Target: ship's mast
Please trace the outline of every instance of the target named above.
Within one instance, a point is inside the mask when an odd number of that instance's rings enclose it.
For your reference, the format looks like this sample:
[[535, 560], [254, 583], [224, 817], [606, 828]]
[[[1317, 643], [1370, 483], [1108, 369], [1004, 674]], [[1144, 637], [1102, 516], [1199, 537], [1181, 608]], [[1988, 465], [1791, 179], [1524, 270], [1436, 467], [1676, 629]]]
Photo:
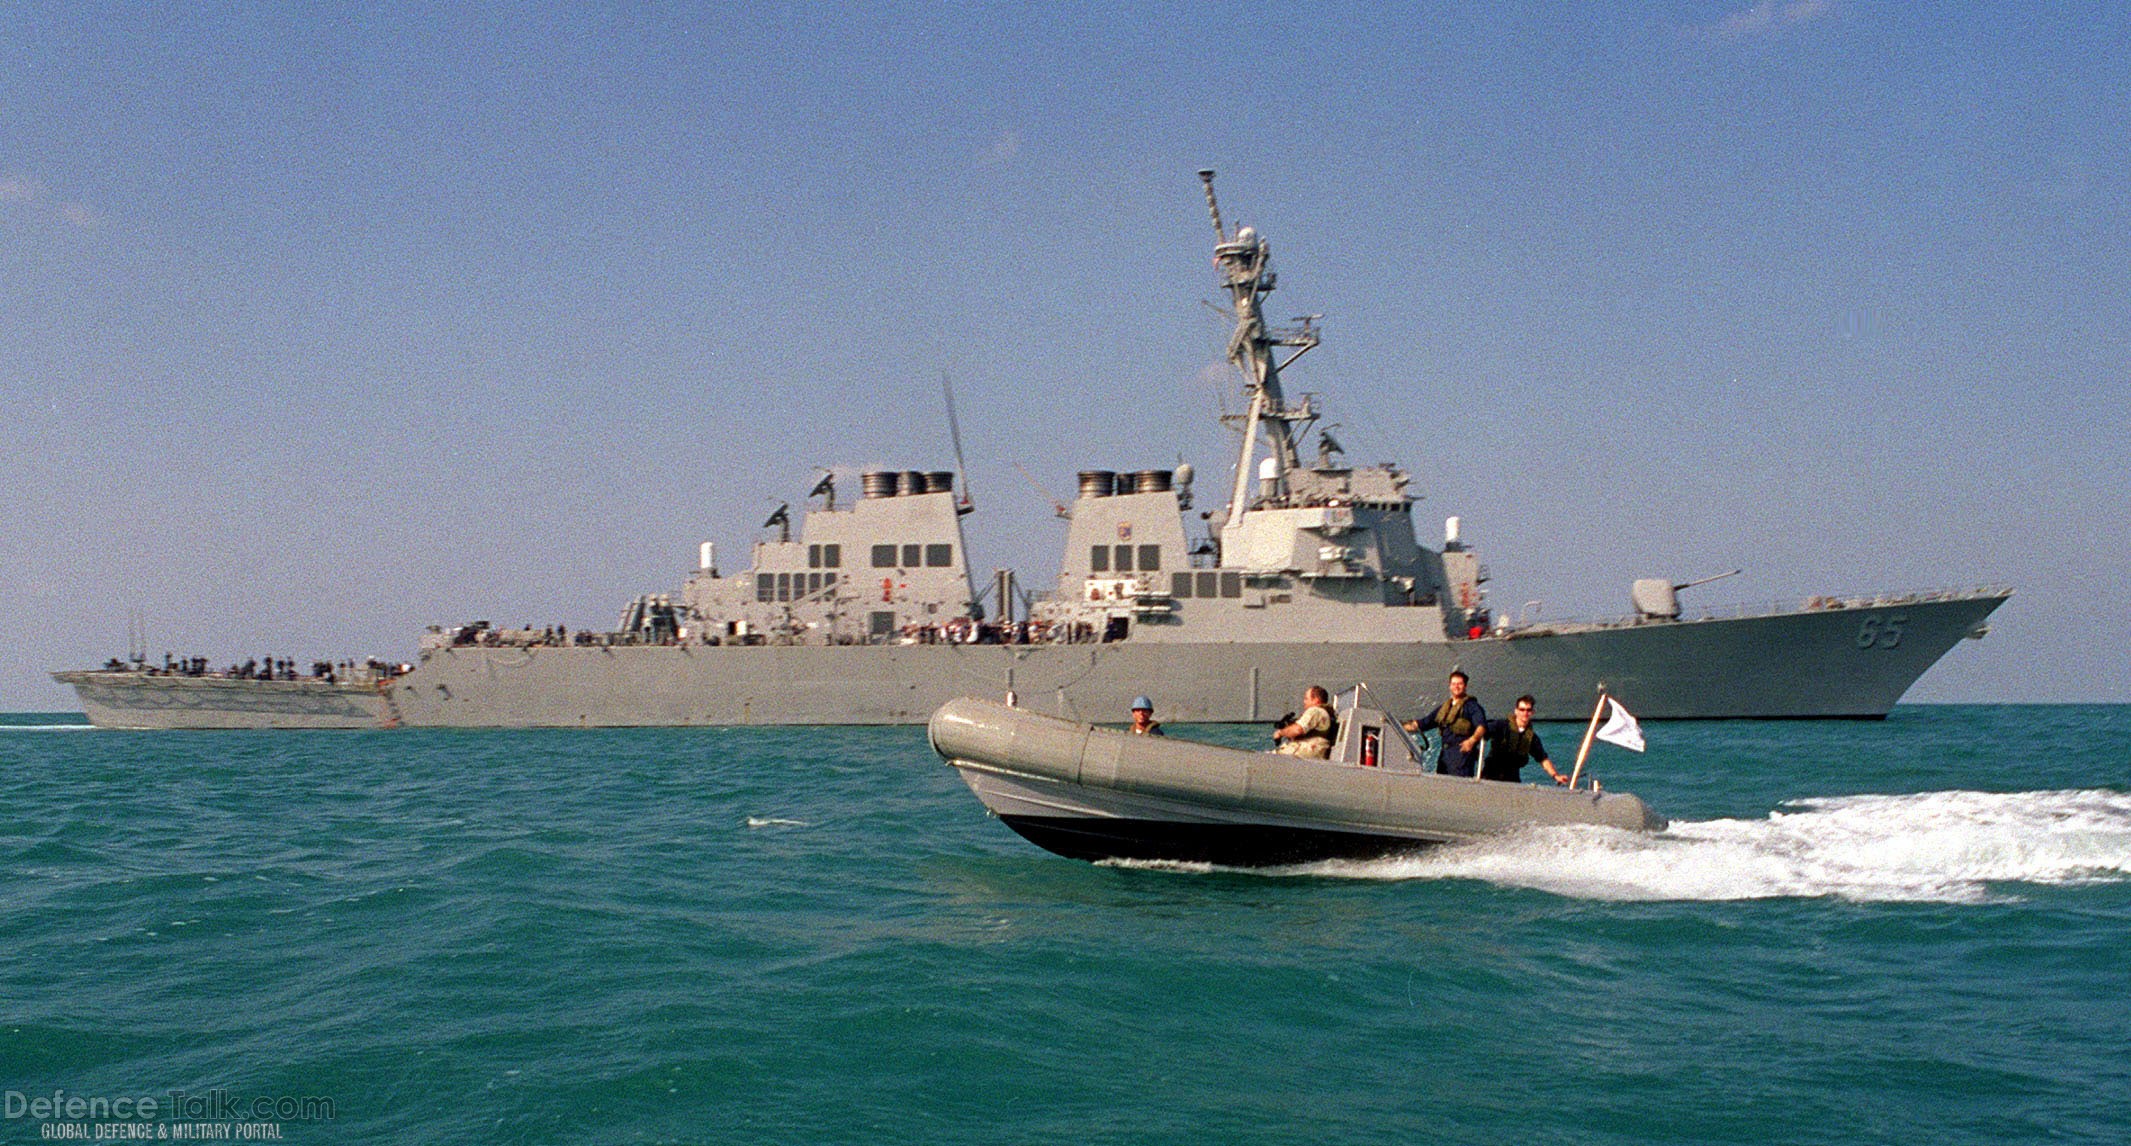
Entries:
[[[1237, 524], [1247, 508], [1260, 434], [1267, 440], [1274, 464], [1275, 490], [1284, 486], [1286, 472], [1299, 466], [1293, 424], [1315, 420], [1317, 413], [1308, 398], [1291, 407], [1285, 400], [1280, 381], [1281, 371], [1320, 342], [1313, 316], [1299, 319], [1299, 327], [1272, 330], [1264, 324], [1261, 302], [1275, 287], [1278, 275], [1271, 268], [1270, 244], [1250, 227], [1241, 227], [1232, 235], [1225, 230], [1213, 188], [1214, 170], [1198, 172], [1216, 234], [1214, 261], [1232, 298], [1236, 322], [1227, 356], [1242, 375], [1250, 402], [1247, 413], [1223, 418], [1243, 430], [1227, 524]], [[1284, 362], [1276, 361], [1273, 347], [1295, 348]]]

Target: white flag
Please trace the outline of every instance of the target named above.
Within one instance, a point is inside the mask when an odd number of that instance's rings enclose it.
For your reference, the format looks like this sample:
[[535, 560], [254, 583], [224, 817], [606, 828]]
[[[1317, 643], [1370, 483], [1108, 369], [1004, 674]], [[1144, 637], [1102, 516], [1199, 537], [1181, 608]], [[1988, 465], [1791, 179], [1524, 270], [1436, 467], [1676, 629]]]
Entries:
[[1607, 722], [1595, 733], [1598, 739], [1638, 752], [1645, 751], [1645, 745], [1638, 721], [1615, 699], [1607, 697], [1612, 709]]

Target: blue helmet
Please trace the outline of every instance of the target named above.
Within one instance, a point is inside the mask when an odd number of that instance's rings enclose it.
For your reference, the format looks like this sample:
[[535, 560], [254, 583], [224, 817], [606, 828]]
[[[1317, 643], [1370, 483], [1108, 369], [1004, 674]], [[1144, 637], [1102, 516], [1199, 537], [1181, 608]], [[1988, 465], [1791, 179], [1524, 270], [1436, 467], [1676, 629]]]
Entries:
[[1146, 696], [1142, 695], [1134, 698], [1131, 703], [1130, 708], [1133, 710], [1145, 710], [1152, 711], [1154, 707], [1153, 702]]

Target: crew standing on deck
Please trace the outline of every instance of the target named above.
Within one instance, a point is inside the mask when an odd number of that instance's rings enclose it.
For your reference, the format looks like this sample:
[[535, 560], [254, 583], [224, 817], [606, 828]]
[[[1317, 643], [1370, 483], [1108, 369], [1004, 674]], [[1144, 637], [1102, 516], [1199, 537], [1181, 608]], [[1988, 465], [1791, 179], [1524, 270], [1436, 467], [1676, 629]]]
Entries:
[[1449, 697], [1432, 712], [1418, 720], [1405, 722], [1404, 727], [1411, 734], [1440, 728], [1442, 741], [1438, 773], [1471, 778], [1478, 749], [1487, 734], [1487, 719], [1484, 709], [1475, 697], [1468, 695], [1468, 677], [1460, 670], [1454, 670], [1448, 677]]
[[1481, 778], [1494, 781], [1521, 782], [1521, 771], [1526, 764], [1537, 761], [1557, 784], [1567, 785], [1569, 778], [1555, 767], [1532, 724], [1536, 701], [1528, 694], [1517, 698], [1511, 718], [1490, 720], [1487, 725], [1488, 754], [1482, 766]]

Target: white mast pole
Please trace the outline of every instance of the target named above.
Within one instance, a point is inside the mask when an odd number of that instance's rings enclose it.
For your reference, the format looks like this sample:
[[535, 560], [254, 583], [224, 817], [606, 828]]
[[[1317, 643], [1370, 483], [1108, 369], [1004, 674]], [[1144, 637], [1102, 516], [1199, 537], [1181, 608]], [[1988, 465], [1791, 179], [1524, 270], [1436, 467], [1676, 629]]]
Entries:
[[1236, 321], [1227, 356], [1244, 377], [1252, 403], [1243, 420], [1243, 436], [1226, 526], [1239, 525], [1249, 502], [1258, 439], [1262, 432], [1270, 446], [1277, 474], [1283, 479], [1297, 463], [1290, 423], [1308, 418], [1307, 411], [1290, 410], [1286, 405], [1272, 346], [1298, 346], [1298, 354], [1317, 344], [1316, 332], [1307, 319], [1300, 331], [1268, 331], [1262, 316], [1261, 297], [1274, 289], [1269, 243], [1246, 226], [1231, 236], [1225, 230], [1212, 186], [1215, 172], [1202, 169], [1201, 178], [1217, 238], [1214, 261], [1231, 296]]
[[1568, 786], [1573, 791], [1582, 772], [1608, 698], [1605, 688], [1601, 683], [1597, 702], [1582, 740]]

